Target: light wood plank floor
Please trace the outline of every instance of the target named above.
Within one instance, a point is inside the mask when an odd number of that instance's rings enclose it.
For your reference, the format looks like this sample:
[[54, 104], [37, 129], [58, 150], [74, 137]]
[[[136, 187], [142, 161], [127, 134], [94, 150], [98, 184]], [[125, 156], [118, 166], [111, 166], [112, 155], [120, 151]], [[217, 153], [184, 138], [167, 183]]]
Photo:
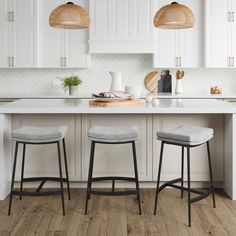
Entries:
[[60, 196], [40, 197], [24, 197], [21, 202], [17, 196], [14, 196], [12, 214], [9, 218], [7, 215], [8, 199], [0, 202], [0, 236], [14, 235], [25, 236], [37, 235], [44, 236], [48, 235], [59, 236], [69, 235], [84, 236], [123, 236], [130, 235], [134, 236], [145, 235], [159, 235], [163, 236], [167, 235], [176, 236], [194, 235], [198, 236], [205, 235], [217, 235], [221, 236], [228, 235], [236, 235], [236, 201], [231, 201], [222, 191], [217, 191], [216, 200], [217, 208], [213, 210], [211, 197], [194, 204], [192, 208], [192, 228], [187, 227], [187, 214], [186, 193], [184, 200], [180, 199], [180, 191], [169, 189], [163, 191], [160, 196], [158, 209], [156, 217], [153, 214], [153, 208], [155, 189], [144, 189], [141, 191], [143, 215], [141, 216], [137, 214], [138, 210], [135, 198], [133, 196], [119, 197], [108, 197], [92, 196], [89, 205], [89, 211], [87, 216], [83, 215], [84, 210], [85, 190], [72, 189], [72, 201], [66, 200], [66, 216], [62, 217], [61, 208]]

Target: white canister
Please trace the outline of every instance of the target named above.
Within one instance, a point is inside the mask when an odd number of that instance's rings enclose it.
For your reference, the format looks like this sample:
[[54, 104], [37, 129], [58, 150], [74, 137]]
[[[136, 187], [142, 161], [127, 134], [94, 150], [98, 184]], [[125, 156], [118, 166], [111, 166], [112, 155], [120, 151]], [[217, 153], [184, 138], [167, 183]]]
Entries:
[[182, 94], [183, 92], [183, 88], [182, 79], [177, 79], [176, 82], [175, 93], [178, 94]]
[[134, 98], [140, 98], [142, 90], [141, 86], [125, 86], [125, 92], [132, 95]]

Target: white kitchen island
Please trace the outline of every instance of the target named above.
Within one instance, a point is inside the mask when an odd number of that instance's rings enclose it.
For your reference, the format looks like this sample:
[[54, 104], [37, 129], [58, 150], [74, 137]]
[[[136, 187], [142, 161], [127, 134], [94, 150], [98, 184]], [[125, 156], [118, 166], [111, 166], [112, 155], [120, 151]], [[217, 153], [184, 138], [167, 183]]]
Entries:
[[[87, 136], [87, 131], [92, 124], [114, 125], [137, 125], [140, 132], [137, 148], [139, 173], [142, 186], [155, 187], [159, 157], [160, 142], [156, 140], [156, 130], [170, 129], [183, 124], [211, 127], [215, 130], [214, 138], [211, 142], [212, 157], [214, 176], [217, 186], [222, 187], [232, 199], [236, 201], [236, 149], [233, 145], [236, 141], [236, 106], [222, 101], [211, 99], [161, 99], [159, 105], [155, 107], [151, 105], [103, 108], [89, 106], [89, 101], [85, 99], [22, 99], [11, 103], [0, 106], [0, 199], [4, 199], [9, 192], [9, 187], [12, 164], [12, 151], [14, 146], [11, 140], [11, 130], [23, 125], [45, 126], [62, 125], [67, 125], [69, 130], [66, 140], [68, 155], [70, 178], [77, 186], [84, 186], [87, 176], [90, 146]], [[117, 146], [108, 145], [104, 146], [98, 145], [96, 152], [96, 167], [94, 171], [95, 175], [129, 175], [133, 174], [131, 154], [131, 148], [127, 145], [121, 149]], [[57, 176], [56, 148], [51, 145], [45, 147], [31, 146], [26, 151], [26, 177], [32, 175]], [[205, 146], [193, 149], [191, 159], [191, 179], [196, 186], [203, 186], [208, 180], [208, 166]], [[166, 148], [163, 163], [162, 180], [168, 180], [180, 176], [180, 166], [181, 150], [177, 147], [171, 147]], [[18, 164], [21, 164], [21, 158], [18, 158]], [[101, 183], [102, 187], [107, 186], [106, 183]], [[19, 173], [15, 176], [19, 179]]]

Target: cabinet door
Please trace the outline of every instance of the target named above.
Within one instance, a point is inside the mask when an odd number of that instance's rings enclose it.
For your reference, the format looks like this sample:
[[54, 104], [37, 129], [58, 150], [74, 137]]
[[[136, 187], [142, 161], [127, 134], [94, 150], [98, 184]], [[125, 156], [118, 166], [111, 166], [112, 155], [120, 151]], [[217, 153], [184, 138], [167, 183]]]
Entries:
[[64, 3], [62, 0], [49, 0], [51, 1], [44, 0], [40, 0], [39, 3], [39, 59], [39, 67], [53, 68], [64, 67], [64, 64], [63, 57], [65, 57], [65, 30], [61, 29], [53, 28], [49, 26], [49, 18], [51, 11], [61, 4]]
[[193, 12], [195, 17], [195, 24], [194, 28], [188, 29], [179, 30], [178, 32], [179, 34], [178, 57], [180, 57], [180, 67], [189, 68], [198, 68], [203, 66], [203, 60], [204, 56], [203, 49], [204, 51], [203, 42], [203, 23], [204, 15], [202, 10], [203, 8], [203, 0], [194, 0], [196, 1], [188, 0], [184, 0], [182, 3], [189, 7]]
[[[187, 0], [183, 0], [178, 3], [184, 4], [191, 8], [194, 13], [196, 21], [195, 27], [191, 29], [176, 30], [170, 29], [156, 29], [156, 47], [154, 57], [154, 67], [169, 68], [181, 67], [188, 68], [196, 68], [201, 67], [201, 63], [203, 59], [203, 43], [202, 36], [201, 32], [203, 28], [203, 20], [202, 22], [203, 15], [202, 10], [203, 4], [202, 0], [197, 0], [193, 1]], [[158, 9], [167, 4], [169, 4], [169, 2], [165, 0], [161, 0]]]
[[7, 67], [9, 66], [9, 62], [10, 50], [9, 52], [11, 41], [10, 34], [10, 30], [11, 24], [8, 20], [9, 5], [9, 1], [7, 0], [3, 0], [1, 1], [0, 2], [0, 53], [0, 67]]
[[[14, 115], [13, 120], [13, 130], [23, 125], [37, 126], [41, 126], [45, 127], [50, 126], [68, 125], [68, 130], [67, 134], [65, 138], [67, 154], [68, 169], [69, 173], [70, 180], [74, 180], [78, 181], [81, 180], [80, 163], [81, 157], [80, 152], [76, 152], [81, 149], [80, 142], [80, 136], [81, 132], [80, 127], [76, 125], [76, 115], [44, 115]], [[48, 144], [46, 145], [27, 145], [26, 148], [25, 171], [25, 177], [40, 176], [59, 176], [58, 167], [58, 163], [57, 148], [56, 144]], [[21, 165], [22, 145], [20, 145], [19, 149], [17, 167], [17, 178], [19, 181], [20, 175]], [[64, 168], [64, 161], [63, 157], [62, 146], [61, 147], [63, 169], [63, 173], [65, 177]], [[77, 116], [77, 122], [81, 123], [80, 117], [81, 116]]]
[[[152, 181], [152, 159], [151, 155], [152, 149], [151, 136], [152, 130], [150, 125], [152, 120], [151, 116], [143, 115], [83, 115], [82, 118], [82, 164], [82, 179], [83, 181], [87, 180], [88, 169], [89, 165], [90, 147], [91, 143], [88, 139], [87, 135], [89, 128], [93, 125], [118, 126], [125, 126], [136, 125], [139, 130], [139, 137], [136, 143], [137, 158], [139, 173], [140, 180], [145, 181]], [[105, 176], [109, 175], [120, 176], [134, 176], [132, 149], [131, 144], [114, 145], [102, 144], [97, 144], [95, 152], [94, 169], [94, 176]]]
[[[73, 68], [86, 68], [91, 66], [91, 63], [90, 56], [88, 53], [88, 29], [84, 29], [82, 30], [66, 30], [65, 33], [65, 49], [66, 63], [66, 67]], [[73, 3], [78, 4], [82, 6], [88, 10], [88, 1], [82, 0], [78, 0]]]
[[10, 8], [10, 2], [7, 0], [3, 0], [1, 1], [0, 2], [0, 45], [0, 67], [4, 68], [9, 66], [10, 47], [11, 43], [11, 22], [9, 22], [9, 17], [8, 13]]
[[12, 25], [12, 33], [13, 43], [12, 47], [14, 60], [13, 61], [14, 67], [21, 67], [25, 68], [30, 67], [37, 67], [37, 0], [21, 0], [23, 1], [14, 0], [13, 3], [14, 21]]
[[177, 43], [177, 35], [178, 33], [174, 30], [157, 29], [156, 36], [155, 48], [153, 66], [157, 68], [174, 68], [178, 66], [177, 57], [177, 53], [176, 53], [178, 41]]
[[[223, 129], [220, 127], [223, 127], [223, 119], [224, 119], [222, 115], [217, 116], [213, 115], [176, 115], [172, 116], [168, 115], [154, 115], [153, 120], [153, 140], [153, 179], [156, 180], [159, 161], [160, 150], [161, 142], [156, 140], [156, 131], [169, 130], [177, 127], [182, 124], [186, 125], [190, 125], [206, 127], [210, 127], [214, 129], [214, 138], [210, 142], [211, 153], [214, 177], [215, 181], [223, 181], [223, 168], [224, 164], [223, 149]], [[164, 149], [164, 153], [161, 177], [161, 180], [165, 181], [177, 178], [179, 178], [181, 174], [181, 147], [172, 145], [165, 145]], [[190, 166], [191, 170], [191, 181], [209, 181], [209, 170], [206, 145], [202, 145], [202, 146], [191, 148], [190, 152], [191, 158], [191, 162]], [[186, 158], [186, 150], [185, 153], [185, 180], [187, 179]]]
[[231, 37], [230, 43], [231, 45], [231, 52], [229, 56], [231, 57], [231, 63], [232, 67], [236, 68], [236, 2], [235, 0], [231, 0], [231, 4], [230, 11], [231, 11], [233, 15], [231, 15], [231, 20], [232, 20], [230, 24], [231, 26], [230, 25]]
[[205, 66], [209, 68], [224, 68], [228, 67], [229, 63], [229, 58], [230, 46], [229, 42], [230, 36], [230, 22], [228, 22], [228, 14], [229, 6], [228, 7], [229, 0], [206, 0], [205, 3]]

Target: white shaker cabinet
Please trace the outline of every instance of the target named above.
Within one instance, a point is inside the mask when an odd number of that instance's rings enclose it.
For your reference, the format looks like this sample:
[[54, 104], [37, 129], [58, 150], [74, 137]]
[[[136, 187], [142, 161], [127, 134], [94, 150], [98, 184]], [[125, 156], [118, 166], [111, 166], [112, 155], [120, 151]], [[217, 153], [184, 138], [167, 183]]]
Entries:
[[[39, 63], [38, 67], [47, 68], [85, 68], [90, 67], [91, 62], [90, 60], [90, 56], [88, 53], [88, 29], [78, 30], [62, 29], [54, 28], [50, 27], [48, 21], [50, 14], [54, 8], [66, 2], [62, 0], [40, 0], [39, 5]], [[84, 0], [77, 0], [72, 2], [79, 4], [87, 9], [88, 1]]]
[[205, 62], [205, 66], [209, 68], [234, 68], [236, 65], [235, 56], [236, 58], [236, 24], [235, 20], [236, 6], [235, 0], [209, 0], [205, 2]]
[[90, 53], [153, 53], [154, 47], [154, 29], [153, 25], [154, 5], [154, 0], [90, 0], [90, 10], [91, 22], [89, 42], [89, 49]]
[[[203, 24], [203, 0], [184, 0], [182, 1], [178, 1], [178, 3], [183, 4], [191, 8], [194, 14], [195, 18], [195, 24], [194, 28], [188, 29], [177, 30], [169, 29], [155, 29], [155, 50], [153, 56], [153, 66], [160, 68], [197, 68], [202, 67], [203, 55], [203, 40], [202, 36]], [[156, 11], [160, 9], [161, 7], [170, 3], [168, 0], [160, 0], [156, 6]]]
[[27, 68], [36, 67], [37, 63], [37, 0], [2, 0], [0, 3], [0, 61], [0, 67], [3, 68], [13, 67], [18, 68]]

